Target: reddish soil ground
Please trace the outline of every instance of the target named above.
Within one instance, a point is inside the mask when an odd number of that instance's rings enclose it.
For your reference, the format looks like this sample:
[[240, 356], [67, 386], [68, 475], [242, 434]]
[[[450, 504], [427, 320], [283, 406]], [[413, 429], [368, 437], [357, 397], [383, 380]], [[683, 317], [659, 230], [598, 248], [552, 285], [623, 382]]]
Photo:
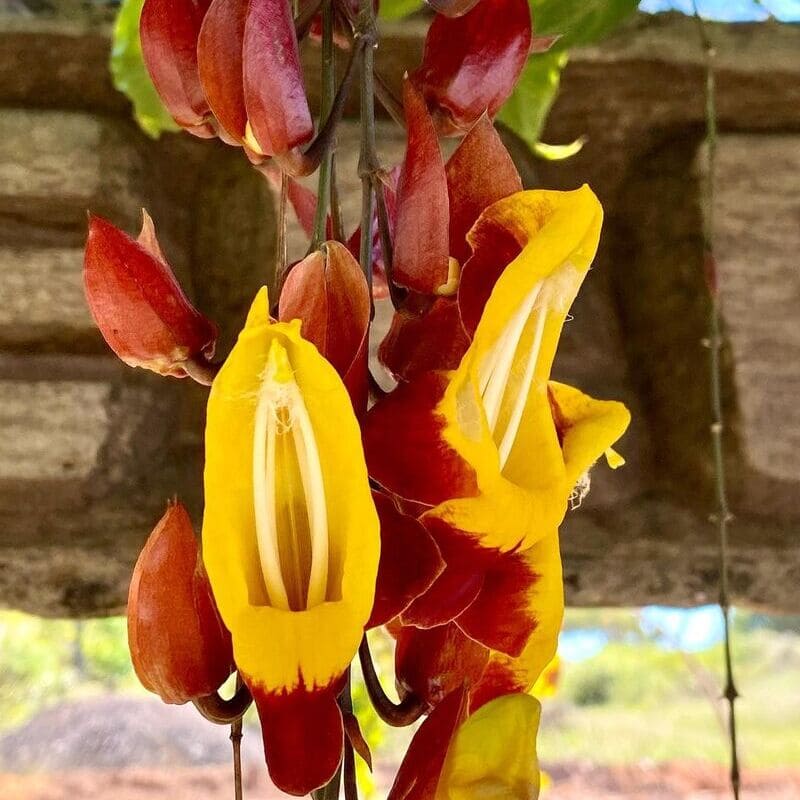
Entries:
[[[230, 748], [226, 729], [204, 723], [191, 707], [167, 707], [152, 699], [111, 696], [96, 697], [53, 706], [0, 738], [0, 800], [232, 800]], [[607, 768], [578, 763], [544, 764], [554, 783], [544, 795], [545, 800], [730, 800], [723, 768], [696, 761]], [[747, 800], [800, 800], [800, 767], [745, 773], [743, 797]], [[245, 800], [281, 800], [285, 797], [268, 784], [258, 731], [247, 730], [243, 744]], [[380, 761], [381, 771], [376, 777], [380, 798], [385, 797], [395, 770]]]
[[[230, 769], [225, 766], [174, 769], [138, 768], [77, 771], [44, 775], [23, 775], [0, 774], [0, 797], [4, 800], [158, 800], [231, 800]], [[544, 796], [545, 800], [727, 800], [730, 796], [722, 769], [710, 765], [687, 762], [676, 762], [654, 766], [605, 768], [562, 764], [550, 769], [555, 781]], [[800, 796], [800, 769], [756, 771], [746, 775], [744, 784], [746, 800], [797, 800]], [[268, 786], [263, 769], [251, 767], [245, 770], [244, 785], [246, 800], [278, 800], [284, 796]]]

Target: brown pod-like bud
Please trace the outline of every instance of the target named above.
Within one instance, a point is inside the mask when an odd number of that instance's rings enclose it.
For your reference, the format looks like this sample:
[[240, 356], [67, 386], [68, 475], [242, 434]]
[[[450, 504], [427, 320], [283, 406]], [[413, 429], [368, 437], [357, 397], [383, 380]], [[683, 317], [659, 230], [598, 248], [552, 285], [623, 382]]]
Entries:
[[216, 326], [193, 307], [183, 292], [164, 256], [157, 241], [152, 220], [145, 210], [142, 231], [137, 241], [103, 218], [91, 215], [84, 259], [84, 284], [87, 301], [95, 321], [109, 346], [127, 365], [144, 367], [160, 374], [185, 378], [187, 362], [193, 360], [204, 362], [213, 355], [217, 333]]
[[157, 694], [167, 703], [180, 704], [217, 691], [235, 668], [230, 635], [220, 619], [189, 516], [184, 506], [177, 501], [171, 504], [149, 537], [135, 567], [130, 586], [128, 602], [128, 635], [131, 657], [137, 676], [146, 689]]

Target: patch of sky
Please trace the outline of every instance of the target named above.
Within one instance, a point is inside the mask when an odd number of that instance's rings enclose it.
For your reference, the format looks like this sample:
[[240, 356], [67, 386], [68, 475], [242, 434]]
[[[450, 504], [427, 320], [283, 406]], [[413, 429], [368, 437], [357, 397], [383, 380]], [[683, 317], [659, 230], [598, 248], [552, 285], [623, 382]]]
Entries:
[[[763, 21], [771, 16], [782, 22], [800, 22], [800, 0], [697, 0], [698, 9], [702, 17], [711, 20], [727, 22]], [[694, 0], [642, 0], [639, 6], [640, 10], [650, 13], [656, 13], [675, 10], [687, 14], [694, 14]]]

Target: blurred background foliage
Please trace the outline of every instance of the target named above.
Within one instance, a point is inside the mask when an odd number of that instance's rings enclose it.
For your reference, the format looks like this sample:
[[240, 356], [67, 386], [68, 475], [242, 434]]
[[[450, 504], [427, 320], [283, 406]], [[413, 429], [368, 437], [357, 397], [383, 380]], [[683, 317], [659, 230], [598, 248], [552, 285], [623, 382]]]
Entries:
[[[568, 609], [560, 647], [560, 660], [542, 697], [545, 717], [540, 736], [540, 753], [544, 764], [587, 759], [600, 764], [624, 764], [642, 760], [703, 759], [723, 763], [727, 754], [719, 701], [722, 658], [715, 607], [692, 610], [662, 609]], [[82, 621], [45, 620], [6, 610], [0, 616], [0, 735], [48, 707], [77, 698], [107, 693], [144, 695], [129, 662], [125, 619], [113, 618]], [[734, 617], [737, 677], [742, 693], [741, 709], [742, 753], [748, 767], [767, 767], [800, 763], [800, 619], [738, 611]], [[401, 755], [411, 732], [389, 730], [376, 719], [356, 670], [354, 674], [354, 706], [375, 756], [388, 762]], [[387, 687], [392, 687], [392, 642], [384, 633], [371, 633], [373, 651]], [[364, 769], [362, 779], [369, 786], [369, 773]]]

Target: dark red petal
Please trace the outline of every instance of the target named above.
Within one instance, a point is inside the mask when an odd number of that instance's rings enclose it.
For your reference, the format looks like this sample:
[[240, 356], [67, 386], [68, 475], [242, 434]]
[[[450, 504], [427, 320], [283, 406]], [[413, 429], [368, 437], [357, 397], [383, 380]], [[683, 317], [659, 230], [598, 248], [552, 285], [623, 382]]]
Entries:
[[210, 0], [145, 0], [140, 20], [140, 36], [144, 60], [158, 94], [173, 117], [182, 126], [189, 129], [204, 126], [210, 113], [199, 78], [197, 58], [197, 45], [200, 28]]
[[396, 675], [399, 686], [417, 696], [434, 708], [452, 691], [477, 684], [488, 662], [490, 650], [470, 639], [453, 623], [449, 624], [426, 630], [409, 627], [402, 627], [397, 634], [395, 655]]
[[368, 286], [360, 267], [346, 247], [339, 242], [327, 241], [321, 251], [315, 251], [291, 269], [280, 296], [279, 318], [283, 321], [299, 318], [302, 322], [302, 335], [314, 344], [339, 373], [348, 389], [357, 413], [366, 410], [367, 392], [367, 336], [370, 319], [370, 302]]
[[407, 79], [404, 85], [404, 103], [407, 127], [408, 144], [397, 190], [393, 270], [393, 279], [397, 284], [423, 294], [435, 294], [438, 288], [447, 283], [449, 270], [448, 235], [448, 202], [445, 170], [435, 129], [422, 96]]
[[416, 598], [430, 588], [445, 566], [436, 543], [421, 523], [412, 517], [402, 513], [389, 498], [378, 492], [373, 492], [373, 498], [380, 519], [381, 541], [381, 552], [373, 611], [366, 627], [370, 628], [382, 625], [400, 614]]
[[370, 748], [363, 734], [360, 724], [356, 715], [351, 712], [344, 712], [343, 717], [345, 733], [355, 752], [364, 760], [371, 772], [373, 767], [372, 756]]
[[138, 677], [146, 689], [158, 694], [165, 702], [178, 704], [215, 692], [225, 681], [234, 669], [231, 638], [220, 619], [202, 563], [198, 545], [187, 510], [179, 502], [170, 505], [148, 539], [137, 561], [130, 585], [128, 601], [128, 636], [132, 662]]
[[401, 615], [402, 624], [425, 628], [442, 625], [459, 617], [475, 600], [481, 593], [486, 573], [497, 552], [480, 547], [475, 538], [464, 532], [454, 530], [446, 523], [435, 517], [423, 518], [425, 526], [435, 541], [444, 560], [445, 568], [427, 592], [416, 599]]
[[450, 208], [450, 254], [463, 264], [472, 252], [465, 237], [482, 212], [494, 202], [522, 190], [522, 184], [518, 171], [490, 119], [484, 114], [466, 135], [447, 163], [446, 169]]
[[511, 93], [527, 60], [531, 42], [532, 28], [528, 0], [485, 0], [463, 16], [451, 19], [439, 14], [434, 20], [427, 35], [422, 64], [411, 78], [421, 90], [429, 106], [437, 112], [445, 129], [453, 127], [465, 131], [486, 112], [493, 117]]
[[305, 143], [313, 136], [314, 128], [305, 91], [290, 0], [251, 0], [244, 33], [243, 60], [244, 91], [249, 122], [256, 140], [264, 151], [283, 154]]
[[490, 648], [514, 657], [519, 656], [538, 624], [530, 604], [531, 593], [539, 577], [519, 553], [495, 553], [486, 571], [480, 593], [457, 619], [458, 626], [469, 636]]
[[438, 13], [448, 17], [457, 17], [462, 16], [471, 10], [481, 0], [426, 0], [427, 3]]
[[390, 329], [380, 344], [378, 354], [381, 361], [396, 379], [408, 381], [420, 374], [432, 370], [449, 370], [457, 368], [470, 343], [462, 324], [457, 303], [454, 298], [437, 298], [427, 311], [417, 315], [406, 308], [397, 311], [393, 316]]
[[458, 292], [458, 302], [462, 323], [470, 337], [474, 334], [486, 303], [497, 280], [507, 265], [520, 254], [522, 247], [511, 231], [495, 222], [491, 217], [485, 215], [479, 218], [469, 235], [469, 240], [474, 252], [463, 266]]
[[209, 106], [220, 125], [234, 142], [240, 142], [244, 139], [247, 121], [242, 76], [242, 45], [249, 0], [213, 0], [204, 19], [199, 36], [197, 50], [199, 77]]
[[452, 498], [474, 496], [478, 493], [477, 479], [473, 468], [443, 440], [442, 435], [447, 420], [434, 410], [443, 396], [448, 383], [447, 374], [432, 372], [423, 374], [410, 383], [402, 384], [372, 407], [366, 417], [363, 428], [363, 438], [367, 463], [371, 477], [391, 493], [403, 499], [433, 506]]
[[448, 696], [437, 706], [415, 734], [399, 769], [387, 800], [433, 800], [450, 745], [457, 729], [467, 716], [467, 701], [465, 691], [460, 688]]
[[185, 375], [182, 365], [188, 357], [213, 354], [217, 332], [215, 326], [190, 304], [166, 262], [161, 259], [160, 250], [147, 215], [139, 243], [101, 217], [91, 216], [84, 260], [84, 285], [88, 304], [98, 327], [109, 345], [122, 360], [133, 366], [143, 366], [164, 374]]
[[272, 780], [279, 789], [294, 796], [304, 796], [326, 784], [333, 777], [342, 759], [344, 739], [343, 719], [336, 698], [338, 687], [331, 686], [307, 691], [302, 683], [291, 692], [277, 693], [268, 692], [245, 677], [255, 702], [261, 723], [267, 767]]

